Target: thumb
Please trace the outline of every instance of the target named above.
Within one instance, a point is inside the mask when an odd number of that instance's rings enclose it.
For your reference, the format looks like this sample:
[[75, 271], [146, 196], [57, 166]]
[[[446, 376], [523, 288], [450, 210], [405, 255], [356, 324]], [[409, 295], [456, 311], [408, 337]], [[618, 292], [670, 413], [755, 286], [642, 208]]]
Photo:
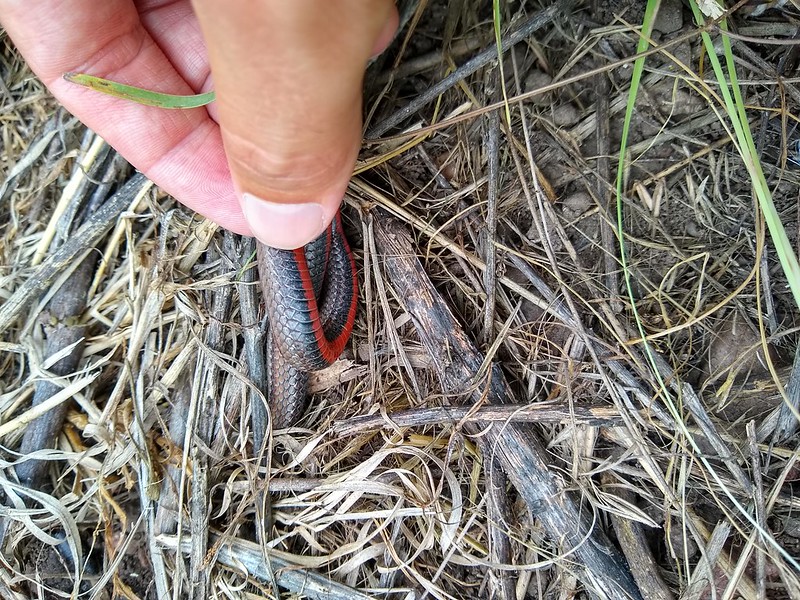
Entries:
[[255, 0], [226, 3], [215, 0], [194, 0], [193, 4], [207, 43], [217, 97], [218, 118], [234, 183], [248, 224], [257, 238], [265, 244], [286, 249], [300, 247], [321, 234], [333, 218], [345, 192], [361, 142], [362, 79], [368, 58], [386, 48], [397, 26], [397, 14], [392, 0], [305, 0], [293, 3], [282, 0]]

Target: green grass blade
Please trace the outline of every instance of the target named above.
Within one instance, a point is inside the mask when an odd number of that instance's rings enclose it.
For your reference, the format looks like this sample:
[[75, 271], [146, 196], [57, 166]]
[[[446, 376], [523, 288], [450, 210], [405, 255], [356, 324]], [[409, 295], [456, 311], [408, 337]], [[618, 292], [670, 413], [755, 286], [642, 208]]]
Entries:
[[[630, 88], [623, 125], [616, 179], [617, 236], [620, 247], [620, 259], [627, 290], [639, 332], [643, 340], [646, 340], [646, 333], [636, 311], [636, 304], [631, 283], [631, 274], [627, 259], [627, 254], [625, 245], [623, 207], [622, 197], [626, 153], [633, 113], [644, 68], [645, 57], [639, 57], [634, 63]], [[660, 4], [660, 0], [650, 0], [647, 5], [643, 19], [643, 29], [637, 48], [637, 54], [644, 53], [649, 47], [649, 40], [654, 26], [655, 18]]]
[[201, 107], [214, 101], [216, 95], [213, 91], [202, 94], [192, 95], [175, 95], [156, 92], [115, 82], [102, 78], [80, 73], [66, 73], [62, 76], [68, 81], [108, 95], [132, 101], [144, 105], [168, 109], [185, 109]]
[[[718, 81], [726, 110], [730, 118], [736, 137], [735, 141], [753, 183], [753, 189], [761, 209], [780, 262], [796, 304], [800, 308], [800, 265], [773, 201], [772, 196], [760, 163], [747, 116], [737, 77], [730, 40], [726, 34], [727, 28], [726, 20], [722, 20], [719, 25], [722, 32], [723, 51], [726, 58], [727, 76], [715, 52], [711, 38], [705, 31], [701, 34], [710, 63]], [[695, 2], [691, 0], [690, 5], [697, 23], [704, 24], [704, 18]]]

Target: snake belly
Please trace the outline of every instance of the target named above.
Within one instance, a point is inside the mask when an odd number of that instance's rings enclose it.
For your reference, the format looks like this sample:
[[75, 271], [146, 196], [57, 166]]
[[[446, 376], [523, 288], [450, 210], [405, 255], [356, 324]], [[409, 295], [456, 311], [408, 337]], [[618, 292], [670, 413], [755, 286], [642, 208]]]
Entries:
[[269, 321], [269, 328], [267, 352], [269, 371], [268, 396], [274, 430], [291, 426], [301, 417], [306, 408], [308, 372], [328, 367], [339, 357], [351, 334], [355, 318], [358, 291], [355, 261], [342, 229], [341, 217], [338, 211], [331, 225], [321, 236], [302, 248], [295, 250], [280, 250], [258, 243], [257, 258], [261, 285]]

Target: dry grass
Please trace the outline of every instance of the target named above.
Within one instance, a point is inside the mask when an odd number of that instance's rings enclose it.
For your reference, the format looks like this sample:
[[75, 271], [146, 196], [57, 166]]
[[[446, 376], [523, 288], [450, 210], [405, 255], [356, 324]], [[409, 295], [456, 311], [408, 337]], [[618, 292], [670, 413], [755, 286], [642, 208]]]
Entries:
[[[366, 143], [348, 198], [347, 222], [358, 256], [362, 296], [354, 338], [341, 361], [313, 379], [314, 402], [298, 427], [271, 436], [267, 466], [260, 467], [251, 445], [250, 406], [261, 399], [245, 368], [238, 266], [224, 235], [151, 188], [134, 199], [97, 247], [102, 256], [81, 321], [89, 331], [78, 372], [54, 379], [44, 353], [45, 296], [34, 296], [0, 338], [0, 443], [3, 449], [3, 596], [52, 598], [50, 588], [95, 597], [156, 598], [156, 591], [233, 598], [273, 597], [272, 577], [313, 597], [462, 598], [589, 598], [592, 583], [579, 579], [564, 550], [510, 485], [493, 495], [498, 481], [460, 420], [438, 415], [417, 426], [388, 426], [393, 412], [461, 402], [446, 395], [382, 264], [367, 218], [378, 205], [398, 217], [413, 231], [425, 269], [480, 350], [501, 366], [519, 405], [549, 403], [563, 416], [534, 424], [553, 473], [625, 552], [646, 598], [800, 598], [800, 578], [791, 562], [800, 556], [798, 421], [794, 359], [799, 318], [754, 203], [744, 167], [695, 77], [705, 77], [699, 39], [686, 13], [682, 29], [658, 36], [675, 44], [649, 58], [635, 118], [626, 186], [624, 230], [636, 306], [668, 389], [661, 389], [647, 365], [618, 264], [611, 182], [630, 70], [613, 64], [635, 54], [637, 14], [615, 1], [594, 10], [581, 6], [505, 54], [502, 72], [490, 63], [432, 100], [387, 134]], [[91, 169], [108, 161], [102, 143], [56, 105], [2, 36], [0, 123], [2, 130], [0, 214], [0, 310], [25, 281], [42, 276], [42, 261], [61, 244], [61, 213], [70, 214]], [[739, 13], [732, 18], [749, 41], [734, 44], [754, 132], [774, 198], [791, 237], [796, 241], [800, 193], [798, 47], [761, 44], [760, 36], [797, 37], [797, 10]], [[372, 71], [367, 86], [368, 132], [444, 77], [448, 69], [494, 43], [491, 2], [433, 2]], [[36, 410], [29, 405], [38, 379], [58, 382], [69, 408], [56, 451], [39, 451], [52, 462], [45, 490], [24, 491], [14, 477], [21, 437]], [[341, 422], [366, 414], [387, 416], [384, 429], [368, 423], [343, 435]], [[502, 7], [504, 23], [513, 23], [539, 6], [525, 2]], [[635, 563], [648, 559], [660, 580], [646, 588]], [[312, 572], [348, 587], [319, 595]], [[508, 112], [480, 110], [503, 98], [502, 85], [511, 101]], [[516, 96], [552, 83], [552, 90], [516, 102]], [[265, 569], [258, 540], [269, 548], [273, 570]], [[595, 424], [587, 408], [600, 410], [607, 423]]]

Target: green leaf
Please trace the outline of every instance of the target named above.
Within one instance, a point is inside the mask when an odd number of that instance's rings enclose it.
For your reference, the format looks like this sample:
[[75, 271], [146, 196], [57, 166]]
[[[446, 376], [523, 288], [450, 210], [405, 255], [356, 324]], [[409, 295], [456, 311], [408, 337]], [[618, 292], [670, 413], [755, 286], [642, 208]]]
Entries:
[[108, 95], [132, 101], [144, 105], [170, 109], [185, 109], [201, 107], [215, 101], [215, 93], [211, 91], [203, 94], [191, 95], [175, 95], [156, 92], [111, 81], [103, 78], [81, 73], [66, 73], [62, 76], [68, 81]]

